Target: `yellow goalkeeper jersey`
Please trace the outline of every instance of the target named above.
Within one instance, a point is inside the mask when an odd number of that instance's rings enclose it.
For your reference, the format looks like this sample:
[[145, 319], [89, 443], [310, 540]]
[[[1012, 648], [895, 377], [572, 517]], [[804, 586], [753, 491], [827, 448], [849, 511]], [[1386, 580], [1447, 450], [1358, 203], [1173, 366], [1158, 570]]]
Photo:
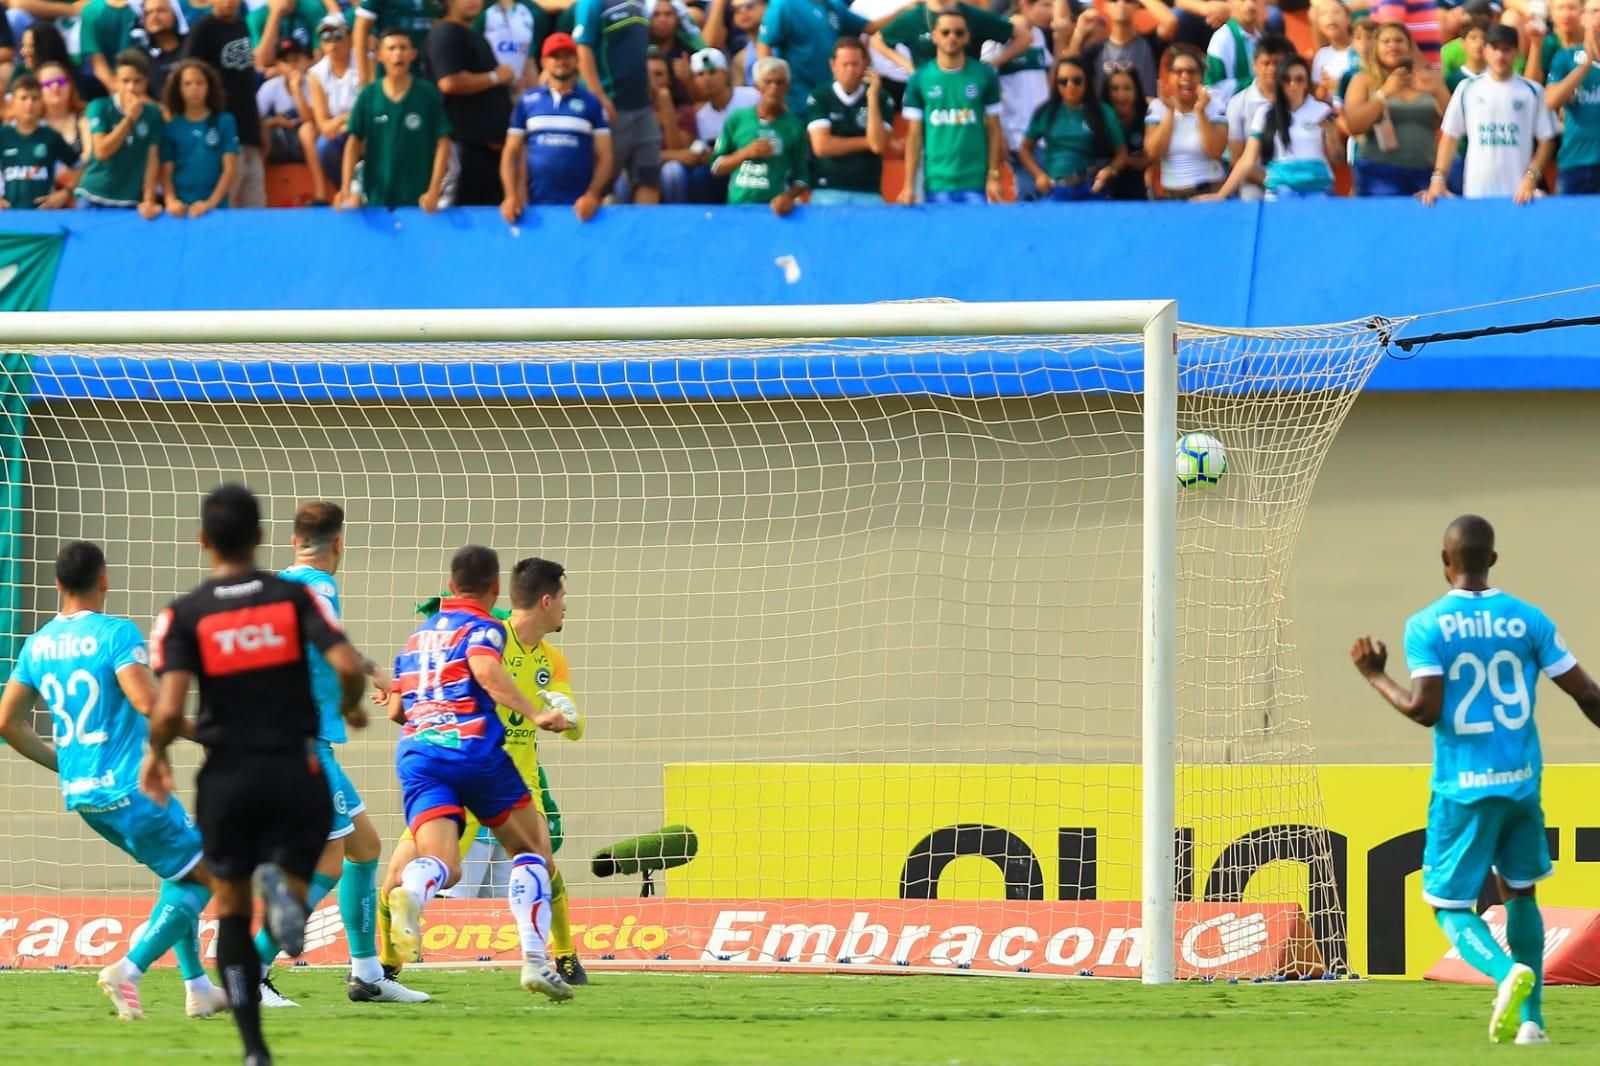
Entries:
[[[502, 662], [509, 675], [522, 693], [538, 708], [544, 708], [538, 693], [545, 691], [560, 693], [577, 703], [570, 682], [570, 673], [566, 657], [546, 640], [531, 647], [521, 642], [507, 621], [505, 628], [508, 637]], [[538, 726], [501, 704], [497, 709], [505, 727], [505, 747], [530, 788], [537, 794], [537, 758]], [[578, 725], [561, 734], [571, 740], [582, 739], [584, 720], [580, 712]]]

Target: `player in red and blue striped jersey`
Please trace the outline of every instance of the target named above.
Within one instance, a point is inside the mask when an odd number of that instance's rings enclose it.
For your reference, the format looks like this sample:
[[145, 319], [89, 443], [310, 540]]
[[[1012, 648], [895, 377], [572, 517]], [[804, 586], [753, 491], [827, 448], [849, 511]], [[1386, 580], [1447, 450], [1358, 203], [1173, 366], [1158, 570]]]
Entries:
[[560, 732], [570, 724], [562, 713], [531, 704], [502, 666], [505, 625], [489, 613], [500, 592], [498, 555], [490, 548], [473, 545], [458, 550], [452, 560], [449, 590], [438, 611], [414, 631], [396, 661], [388, 714], [404, 727], [395, 758], [406, 816], [418, 853], [387, 897], [392, 916], [391, 944], [404, 959], [420, 958], [420, 912], [439, 890], [453, 885], [460, 875], [460, 836], [467, 811], [492, 831], [513, 860], [508, 902], [519, 933], [523, 955], [521, 987], [559, 1001], [572, 998], [572, 990], [547, 957], [553, 860], [548, 832], [524, 780], [504, 746], [504, 727], [495, 706], [504, 705], [544, 729]]

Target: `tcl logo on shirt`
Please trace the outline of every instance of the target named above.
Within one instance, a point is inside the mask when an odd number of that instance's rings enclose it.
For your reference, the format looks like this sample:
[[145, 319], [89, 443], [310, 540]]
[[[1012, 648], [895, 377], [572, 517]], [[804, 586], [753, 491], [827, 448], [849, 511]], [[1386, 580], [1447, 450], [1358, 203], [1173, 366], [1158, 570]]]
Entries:
[[292, 602], [285, 601], [206, 616], [197, 625], [197, 635], [204, 672], [211, 677], [280, 666], [298, 661], [301, 653], [295, 606]]

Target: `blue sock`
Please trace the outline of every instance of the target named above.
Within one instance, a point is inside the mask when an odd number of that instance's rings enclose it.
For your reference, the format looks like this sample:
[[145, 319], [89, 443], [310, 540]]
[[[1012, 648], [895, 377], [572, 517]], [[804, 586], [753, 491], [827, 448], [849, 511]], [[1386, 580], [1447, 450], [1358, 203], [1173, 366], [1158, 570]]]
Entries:
[[355, 863], [347, 859], [344, 863], [339, 886], [339, 906], [352, 959], [372, 958], [377, 955], [376, 943], [377, 877], [378, 861]]
[[193, 947], [192, 963], [195, 969], [189, 970], [190, 961], [185, 959], [186, 949], [181, 949], [179, 955], [180, 965], [184, 967], [186, 979], [204, 971], [199, 964], [198, 947], [195, 940], [199, 914], [210, 897], [209, 891], [197, 884], [172, 881], [164, 881], [158, 899], [145, 930], [139, 941], [129, 951], [128, 960], [142, 971], [146, 971], [169, 950], [183, 943]]
[[1488, 976], [1497, 984], [1505, 978], [1513, 966], [1513, 960], [1499, 946], [1492, 936], [1486, 923], [1472, 910], [1441, 909], [1436, 911], [1437, 921], [1451, 943], [1469, 965]]
[[1522, 1009], [1521, 1020], [1534, 1022], [1543, 1028], [1545, 1023], [1542, 1014], [1543, 958], [1545, 942], [1545, 929], [1542, 915], [1534, 898], [1527, 896], [1513, 896], [1504, 902], [1507, 919], [1507, 940], [1514, 960], [1533, 969], [1537, 977], [1534, 989]]
[[[261, 963], [263, 975], [279, 954], [281, 948], [264, 923], [254, 938], [254, 943], [258, 957]], [[330, 893], [337, 882], [335, 878], [330, 878], [320, 872], [315, 872], [308, 886], [308, 909], [314, 910], [318, 904]]]

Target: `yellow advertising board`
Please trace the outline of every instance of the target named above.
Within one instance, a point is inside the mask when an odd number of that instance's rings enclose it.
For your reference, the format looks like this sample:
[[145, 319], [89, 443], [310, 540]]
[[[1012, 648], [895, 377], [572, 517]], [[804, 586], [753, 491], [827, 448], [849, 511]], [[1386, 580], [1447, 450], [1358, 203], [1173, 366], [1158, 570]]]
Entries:
[[[668, 765], [665, 778], [665, 821], [692, 826], [700, 843], [696, 860], [668, 874], [668, 896], [692, 899], [784, 898], [849, 899], [1138, 900], [1140, 893], [1139, 768], [1126, 765], [700, 763]], [[1178, 779], [1178, 882], [1180, 899], [1204, 901], [1298, 902], [1306, 906], [1325, 951], [1338, 951], [1359, 975], [1420, 977], [1446, 948], [1420, 893], [1420, 867], [1430, 772], [1428, 766], [1246, 766], [1185, 767]], [[1557, 873], [1539, 891], [1546, 906], [1600, 906], [1600, 766], [1547, 766], [1542, 791]], [[1309, 866], [1303, 859], [1316, 853], [1333, 860]]]

